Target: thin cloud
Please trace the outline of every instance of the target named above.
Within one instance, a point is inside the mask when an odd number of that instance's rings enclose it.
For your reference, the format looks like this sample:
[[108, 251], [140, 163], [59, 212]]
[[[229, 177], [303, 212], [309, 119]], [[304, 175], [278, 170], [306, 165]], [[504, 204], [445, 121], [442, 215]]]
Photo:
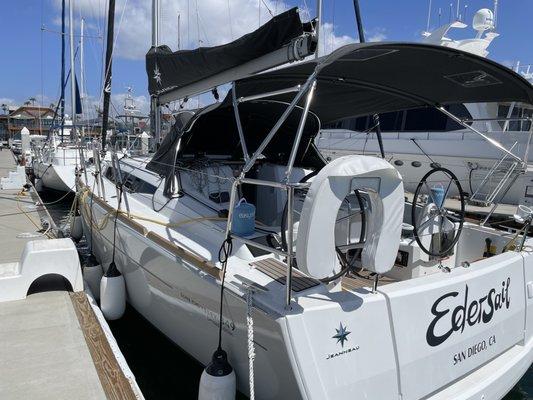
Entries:
[[371, 30], [370, 29], [369, 35], [367, 40], [370, 42], [380, 42], [385, 40], [389, 37], [388, 36], [386, 32], [386, 28], [378, 27]]
[[348, 44], [358, 42], [355, 38], [348, 35], [344, 35], [338, 36], [334, 33], [335, 26], [330, 23], [325, 23], [321, 25], [319, 55], [323, 55], [328, 54], [340, 47]]
[[17, 104], [16, 103], [15, 100], [11, 98], [1, 97], [0, 100], [0, 104], [13, 105]]

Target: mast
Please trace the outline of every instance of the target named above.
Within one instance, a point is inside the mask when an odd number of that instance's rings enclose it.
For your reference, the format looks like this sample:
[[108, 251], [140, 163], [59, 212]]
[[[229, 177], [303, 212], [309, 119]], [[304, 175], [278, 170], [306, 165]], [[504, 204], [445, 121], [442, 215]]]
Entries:
[[[80, 39], [80, 97], [82, 105], [82, 110], [85, 108], [83, 103], [85, 95], [84, 80], [85, 79], [84, 74], [84, 19], [82, 16], [81, 21], [80, 32], [81, 30]], [[84, 128], [82, 125], [82, 136], [84, 136]], [[83, 110], [82, 112], [82, 118], [83, 116]]]
[[359, 42], [361, 43], [365, 43], [365, 38], [364, 31], [362, 23], [361, 14], [358, 0], [353, 0], [355, 14], [358, 32], [359, 38]]
[[80, 39], [80, 97], [83, 102], [84, 96], [85, 98], [84, 77], [84, 18], [82, 18], [81, 21], [81, 25], [80, 32], [81, 30]]
[[62, 12], [61, 16], [62, 20], [61, 41], [61, 86], [60, 105], [61, 127], [61, 142], [63, 142], [64, 124], [64, 117], [65, 95], [65, 35], [65, 0], [62, 0]]
[[71, 117], [72, 121], [71, 140], [74, 139], [76, 130], [76, 83], [75, 74], [74, 51], [74, 31], [73, 12], [74, 0], [69, 0], [69, 24], [70, 46], [70, 70], [71, 92]]
[[108, 19], [106, 45], [105, 72], [103, 101], [102, 124], [102, 130], [101, 134], [102, 140], [102, 150], [105, 151], [106, 147], [106, 138], [107, 132], [111, 91], [112, 65], [112, 57], [114, 34], [115, 0], [109, 0]]
[[[161, 118], [160, 107], [159, 102], [157, 96], [152, 96], [151, 103], [151, 117], [152, 132], [155, 139], [156, 146], [158, 146], [160, 142], [161, 138]], [[152, 48], [156, 49], [159, 45], [159, 17], [160, 7], [159, 0], [152, 0]]]

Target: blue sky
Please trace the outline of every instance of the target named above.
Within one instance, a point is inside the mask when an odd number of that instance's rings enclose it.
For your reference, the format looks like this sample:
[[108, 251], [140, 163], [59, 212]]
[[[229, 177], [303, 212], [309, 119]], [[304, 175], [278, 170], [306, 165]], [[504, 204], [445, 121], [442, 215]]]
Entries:
[[[60, 0], [18, 0], [3, 2], [0, 17], [0, 36], [2, 40], [3, 56], [0, 65], [0, 103], [20, 103], [34, 96], [46, 105], [57, 100], [59, 92], [60, 52]], [[315, 0], [264, 0], [260, 11], [257, 6], [261, 0], [228, 0], [216, 0], [162, 0], [162, 41], [168, 43], [175, 49], [177, 45], [177, 13], [180, 13], [181, 30], [180, 35], [183, 47], [195, 47], [200, 39], [203, 45], [220, 44], [257, 27], [260, 18], [263, 23], [270, 17], [264, 3], [273, 12], [295, 5], [308, 8], [311, 15], [315, 14]], [[151, 0], [117, 0], [116, 19], [117, 46], [115, 51], [113, 75], [113, 101], [119, 108], [127, 86], [132, 86], [140, 108], [146, 109], [148, 102], [143, 55], [150, 44], [150, 18]], [[426, 24], [429, 0], [360, 0], [367, 39], [405, 41], [419, 41]], [[491, 44], [489, 58], [509, 65], [519, 60], [524, 64], [533, 63], [533, 0], [500, 0], [497, 31], [502, 35]], [[75, 30], [79, 31], [80, 16], [85, 18], [87, 27], [86, 34], [92, 37], [86, 39], [85, 54], [86, 88], [90, 101], [88, 108], [93, 108], [100, 98], [102, 46], [106, 0], [74, 0]], [[351, 0], [324, 0], [324, 22], [330, 24], [330, 35], [327, 39], [326, 51], [357, 37]], [[449, 21], [451, 2], [455, 16], [456, 0], [432, 0], [432, 16], [431, 27], [435, 28], [439, 23], [438, 10], [441, 9], [441, 24]], [[492, 8], [493, 0], [461, 0], [460, 5], [461, 14], [468, 5], [465, 23], [470, 24], [474, 12], [482, 7]], [[469, 27], [460, 32], [453, 34], [454, 38], [473, 37], [473, 30]]]

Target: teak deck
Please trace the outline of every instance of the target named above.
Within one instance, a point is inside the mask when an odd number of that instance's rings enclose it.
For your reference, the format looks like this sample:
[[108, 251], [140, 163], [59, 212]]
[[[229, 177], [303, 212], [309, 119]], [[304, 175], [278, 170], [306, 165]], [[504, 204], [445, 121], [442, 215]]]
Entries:
[[90, 305], [84, 292], [70, 293], [69, 294], [86, 342], [103, 389], [106, 395], [107, 399], [127, 400], [136, 398], [130, 383], [124, 374], [117, 361], [100, 324], [97, 319]]
[[[372, 288], [374, 283], [374, 276], [367, 271], [360, 271], [359, 276], [352, 274], [342, 277], [342, 287], [344, 290], [353, 291], [364, 288]], [[396, 280], [385, 276], [381, 276], [378, 281], [378, 287], [381, 286], [396, 282]]]
[[[266, 258], [249, 264], [284, 286], [286, 283], [286, 265], [277, 259], [271, 258]], [[374, 281], [374, 277], [367, 271], [361, 271], [358, 276], [353, 274], [342, 277], [342, 287], [344, 290], [353, 291], [364, 288], [372, 288]], [[317, 280], [306, 276], [297, 269], [293, 269], [292, 283], [294, 292], [299, 292], [318, 285], [320, 282]], [[378, 287], [384, 285], [396, 282], [394, 279], [383, 276], [378, 280]]]
[[[286, 285], [286, 265], [283, 263], [273, 258], [267, 258], [250, 263], [250, 265], [255, 267], [257, 269], [283, 285]], [[292, 290], [295, 292], [299, 292], [318, 285], [320, 282], [312, 278], [306, 276], [296, 269], [293, 269], [292, 278]]]

